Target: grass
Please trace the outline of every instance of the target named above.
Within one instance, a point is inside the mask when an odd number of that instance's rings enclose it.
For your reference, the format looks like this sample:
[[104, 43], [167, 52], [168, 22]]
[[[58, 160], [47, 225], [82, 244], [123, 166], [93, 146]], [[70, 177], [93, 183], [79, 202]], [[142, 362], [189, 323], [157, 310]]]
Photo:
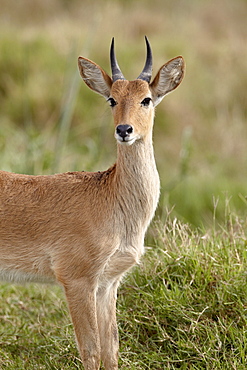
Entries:
[[[174, 220], [169, 220], [163, 225], [158, 225], [157, 229], [158, 235], [155, 239], [157, 245], [149, 250], [140, 271], [136, 270], [129, 279], [119, 298], [120, 302], [127, 302], [124, 293], [130, 287], [128, 302], [124, 316], [124, 322], [129, 322], [128, 317], [133, 316], [131, 320], [131, 332], [135, 332], [134, 339], [135, 350], [133, 351], [133, 334], [128, 338], [132, 344], [129, 348], [134, 352], [136, 357], [141, 356], [144, 365], [138, 368], [163, 369], [242, 369], [246, 366], [246, 297], [246, 242], [243, 226], [238, 219], [236, 224], [229, 223], [226, 228], [212, 235], [192, 229], [187, 225]], [[134, 301], [139, 308], [133, 308]], [[125, 329], [123, 336], [125, 338]]]
[[71, 326], [65, 313], [65, 304], [59, 288], [55, 287], [50, 289], [38, 286], [31, 285], [27, 287], [7, 286], [1, 286], [1, 294], [5, 302], [6, 308], [1, 318], [0, 351], [0, 361], [1, 369], [61, 369], [71, 368], [71, 363], [76, 363], [76, 350], [73, 351], [74, 343], [74, 339]]
[[[154, 146], [162, 185], [160, 202], [155, 221], [149, 230], [146, 241], [147, 250], [141, 264], [126, 277], [119, 291], [118, 314], [121, 350], [120, 363], [122, 369], [209, 369], [245, 369], [247, 361], [246, 309], [247, 305], [246, 278], [247, 238], [246, 209], [246, 160], [247, 156], [246, 95], [247, 82], [246, 53], [246, 24], [247, 8], [245, 0], [193, 1], [166, 2], [158, 0], [138, 2], [121, 0], [100, 2], [47, 0], [39, 1], [24, 0], [21, 5], [4, 0], [1, 4], [0, 25], [0, 147], [1, 169], [19, 173], [48, 174], [61, 171], [105, 169], [114, 162], [116, 153], [110, 112], [105, 102], [81, 84], [76, 64], [77, 55], [81, 54], [93, 60], [109, 71], [108, 51], [111, 37], [115, 36], [119, 63], [127, 78], [135, 78], [143, 67], [144, 55], [144, 34], [149, 35], [154, 55], [154, 72], [171, 57], [181, 54], [185, 57], [187, 68], [185, 79], [179, 89], [161, 103], [157, 110], [154, 132]], [[62, 369], [81, 368], [63, 293], [59, 287], [30, 285], [24, 287], [2, 284], [0, 288], [0, 369]]]
[[[246, 277], [247, 249], [246, 222], [229, 212], [225, 225], [211, 231], [194, 228], [173, 218], [168, 214], [165, 223], [157, 221], [154, 225], [149, 236], [147, 251], [140, 266], [136, 267], [126, 278], [119, 291], [118, 304], [118, 316], [121, 348], [120, 367], [124, 369], [244, 369], [247, 361], [247, 306]], [[63, 294], [59, 287], [30, 285], [26, 287], [2, 285], [1, 290], [2, 301], [1, 306], [0, 335], [0, 367], [8, 369], [55, 369], [80, 368], [80, 362], [75, 345], [72, 326], [69, 320]]]

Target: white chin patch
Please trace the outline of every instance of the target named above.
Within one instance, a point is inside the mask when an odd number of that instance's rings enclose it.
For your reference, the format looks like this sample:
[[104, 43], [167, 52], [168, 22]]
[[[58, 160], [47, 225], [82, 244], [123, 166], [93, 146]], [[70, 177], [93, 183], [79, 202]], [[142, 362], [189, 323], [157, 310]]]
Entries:
[[135, 141], [136, 139], [135, 138], [129, 139], [127, 139], [123, 140], [123, 139], [118, 137], [117, 140], [121, 145], [128, 145], [126, 146], [132, 145]]
[[140, 138], [137, 136], [127, 137], [123, 139], [123, 138], [118, 135], [115, 135], [115, 137], [118, 143], [121, 143], [119, 144], [129, 146], [131, 145], [137, 140]]

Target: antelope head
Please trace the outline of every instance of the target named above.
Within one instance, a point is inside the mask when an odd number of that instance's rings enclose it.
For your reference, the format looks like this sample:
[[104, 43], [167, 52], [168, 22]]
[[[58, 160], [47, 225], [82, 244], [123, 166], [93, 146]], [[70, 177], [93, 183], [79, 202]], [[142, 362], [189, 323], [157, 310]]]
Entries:
[[118, 143], [125, 145], [131, 145], [138, 141], [147, 139], [152, 132], [154, 113], [154, 109], [166, 95], [176, 88], [182, 81], [184, 74], [184, 59], [180, 56], [172, 59], [161, 67], [151, 83], [152, 71], [152, 51], [147, 37], [145, 37], [147, 51], [146, 60], [144, 67], [138, 78], [132, 81], [126, 80], [120, 69], [115, 55], [114, 44], [114, 37], [112, 40], [110, 51], [112, 78], [99, 66], [95, 63], [83, 57], [79, 57], [78, 62], [80, 73], [84, 81], [91, 89], [105, 97], [112, 109], [115, 126], [115, 137]]

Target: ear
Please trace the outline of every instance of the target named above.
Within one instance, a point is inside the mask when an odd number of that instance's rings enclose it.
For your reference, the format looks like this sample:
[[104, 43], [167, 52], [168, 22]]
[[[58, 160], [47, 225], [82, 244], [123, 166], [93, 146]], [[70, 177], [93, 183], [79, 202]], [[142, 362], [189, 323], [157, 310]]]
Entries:
[[185, 63], [183, 57], [179, 56], [179, 57], [174, 58], [169, 61], [161, 67], [156, 76], [150, 85], [150, 89], [152, 93], [154, 106], [158, 105], [164, 97], [166, 95], [179, 86], [182, 80], [184, 75]]
[[112, 80], [106, 72], [99, 66], [95, 63], [90, 60], [83, 57], [79, 57], [78, 59], [78, 63], [80, 74], [85, 83], [93, 90], [98, 93], [102, 95], [107, 99], [109, 98], [112, 84]]

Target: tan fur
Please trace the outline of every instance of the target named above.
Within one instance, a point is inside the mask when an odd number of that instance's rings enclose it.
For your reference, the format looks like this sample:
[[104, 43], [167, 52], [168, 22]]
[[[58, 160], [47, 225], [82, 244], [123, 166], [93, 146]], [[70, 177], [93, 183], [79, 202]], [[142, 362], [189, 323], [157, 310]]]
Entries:
[[[118, 370], [118, 333], [116, 319], [116, 296], [119, 283], [124, 273], [138, 262], [144, 250], [143, 246], [145, 233], [157, 206], [159, 195], [159, 177], [156, 169], [152, 141], [154, 106], [169, 92], [179, 85], [183, 77], [184, 65], [182, 57], [174, 59], [162, 67], [151, 85], [141, 80], [130, 81], [118, 80], [113, 83], [111, 79], [99, 66], [87, 59], [79, 57], [79, 68], [82, 77], [88, 86], [106, 98], [112, 97], [117, 103], [112, 109], [115, 125], [131, 125], [133, 129], [130, 143], [121, 143], [117, 134], [118, 150], [116, 163], [106, 171], [94, 173], [82, 172], [71, 172], [49, 176], [33, 176], [16, 174], [0, 171], [0, 277], [6, 280], [21, 282], [25, 281], [58, 282], [64, 287], [80, 353], [85, 369], [90, 370], [99, 370], [101, 359], [106, 370]], [[148, 107], [140, 103], [147, 97], [153, 98]]]

